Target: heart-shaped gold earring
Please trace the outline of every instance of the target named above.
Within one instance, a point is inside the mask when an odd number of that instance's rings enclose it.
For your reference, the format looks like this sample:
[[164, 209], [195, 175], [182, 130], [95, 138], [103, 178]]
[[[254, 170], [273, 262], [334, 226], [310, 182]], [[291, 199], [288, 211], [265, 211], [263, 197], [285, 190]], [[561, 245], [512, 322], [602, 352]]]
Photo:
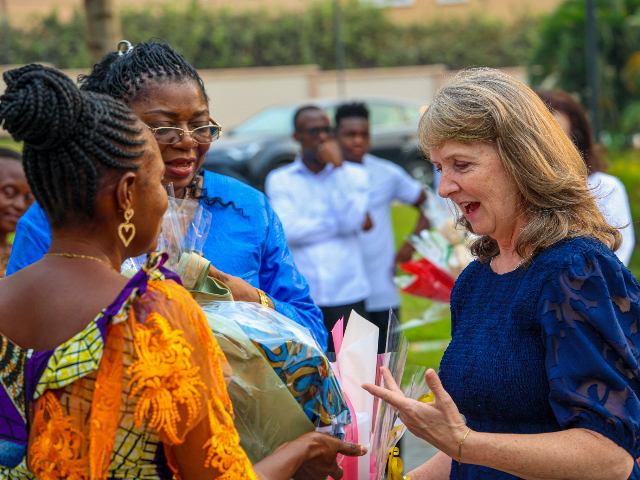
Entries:
[[118, 228], [118, 232], [119, 236], [125, 247], [128, 247], [131, 242], [135, 236], [136, 232], [135, 225], [129, 222], [134, 214], [134, 210], [131, 208], [129, 208], [124, 212], [125, 222], [121, 223]]

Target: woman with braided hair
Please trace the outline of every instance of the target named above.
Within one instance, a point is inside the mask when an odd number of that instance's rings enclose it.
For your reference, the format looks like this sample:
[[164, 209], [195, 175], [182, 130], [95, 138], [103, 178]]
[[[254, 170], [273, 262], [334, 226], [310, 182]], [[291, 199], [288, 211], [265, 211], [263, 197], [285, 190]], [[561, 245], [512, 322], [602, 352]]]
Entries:
[[78, 479], [205, 479], [272, 479], [341, 477], [336, 454], [361, 455], [365, 449], [314, 431], [289, 443], [252, 467], [240, 445], [224, 380], [226, 361], [200, 309], [175, 275], [162, 268], [167, 255], [152, 254], [143, 269], [130, 280], [119, 274], [122, 260], [154, 249], [168, 199], [162, 183], [165, 165], [152, 133], [122, 102], [105, 95], [79, 91], [63, 73], [40, 65], [30, 65], [4, 73], [7, 89], [0, 99], [0, 120], [16, 141], [24, 141], [23, 161], [28, 182], [51, 227], [51, 241], [47, 253], [35, 263], [0, 281], [0, 478]]
[[[211, 142], [219, 135], [219, 126], [211, 120], [204, 84], [196, 71], [183, 57], [166, 44], [154, 42], [140, 43], [123, 54], [111, 53], [90, 74], [80, 78], [81, 89], [106, 94], [125, 102], [154, 134], [165, 164], [164, 183], [172, 182], [177, 198], [195, 198], [213, 215], [212, 224], [216, 226], [203, 248], [203, 254], [213, 265], [209, 274], [229, 286], [235, 300], [256, 302], [267, 305], [309, 329], [323, 348], [327, 348], [327, 333], [320, 310], [311, 299], [307, 282], [298, 270], [288, 247], [280, 221], [263, 194], [232, 178], [210, 172], [200, 172]], [[19, 222], [7, 274], [11, 274], [41, 258], [49, 247], [51, 235], [44, 205], [36, 203]], [[209, 139], [198, 134], [202, 130], [214, 132]]]

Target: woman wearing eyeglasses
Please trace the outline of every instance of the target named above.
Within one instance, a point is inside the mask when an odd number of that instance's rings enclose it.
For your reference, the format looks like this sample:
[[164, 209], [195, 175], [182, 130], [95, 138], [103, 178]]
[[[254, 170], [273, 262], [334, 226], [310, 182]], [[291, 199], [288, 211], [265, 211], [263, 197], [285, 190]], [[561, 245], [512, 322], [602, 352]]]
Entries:
[[[211, 231], [202, 252], [213, 265], [210, 274], [227, 284], [236, 300], [256, 302], [267, 305], [309, 329], [323, 348], [327, 348], [327, 333], [320, 310], [312, 301], [307, 283], [298, 270], [289, 251], [280, 221], [262, 193], [232, 178], [209, 172], [200, 172], [210, 145], [220, 135], [220, 126], [211, 119], [204, 84], [195, 69], [179, 54], [166, 44], [150, 42], [137, 45], [124, 54], [112, 53], [96, 66], [91, 74], [80, 78], [81, 89], [106, 94], [124, 101], [153, 133], [159, 145], [165, 167], [164, 183], [172, 182], [177, 198], [195, 198], [213, 214]], [[40, 259], [48, 250], [51, 239], [50, 226], [42, 208], [36, 203], [19, 222], [7, 274], [12, 273]], [[135, 225], [137, 219], [144, 215], [143, 210], [130, 220]]]
[[[0, 121], [16, 140], [24, 142], [24, 165], [30, 187], [51, 222], [53, 239], [48, 253], [34, 264], [0, 281], [0, 479], [101, 480], [111, 479], [181, 480], [270, 480], [342, 478], [342, 471], [336, 461], [337, 455], [361, 456], [367, 449], [320, 432], [311, 432], [290, 441], [252, 466], [233, 423], [233, 410], [225, 382], [226, 360], [202, 311], [174, 274], [163, 268], [167, 255], [153, 253], [132, 280], [120, 274], [122, 259], [141, 255], [157, 244], [168, 197], [162, 183], [165, 167], [156, 141], [130, 108], [106, 95], [79, 91], [70, 78], [50, 67], [34, 64], [5, 72], [6, 90], [0, 99]], [[137, 219], [135, 235], [122, 235], [131, 230], [132, 219]]]

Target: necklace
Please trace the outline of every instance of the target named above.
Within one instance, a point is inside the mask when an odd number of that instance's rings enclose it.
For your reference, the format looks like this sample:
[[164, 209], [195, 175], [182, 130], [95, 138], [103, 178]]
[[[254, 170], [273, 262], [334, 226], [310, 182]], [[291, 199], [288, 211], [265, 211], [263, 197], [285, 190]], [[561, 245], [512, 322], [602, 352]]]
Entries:
[[70, 258], [74, 258], [89, 259], [97, 261], [117, 272], [117, 271], [112, 265], [105, 261], [96, 257], [85, 255], [65, 253], [48, 253], [43, 256], [56, 256]]
[[[518, 264], [517, 263], [516, 267], [511, 270], [511, 272], [516, 270], [524, 263], [525, 259], [523, 257]], [[490, 267], [492, 266], [492, 262], [494, 258], [496, 258], [497, 257], [492, 257], [490, 261]], [[508, 273], [510, 272], [506, 272], [504, 273]]]

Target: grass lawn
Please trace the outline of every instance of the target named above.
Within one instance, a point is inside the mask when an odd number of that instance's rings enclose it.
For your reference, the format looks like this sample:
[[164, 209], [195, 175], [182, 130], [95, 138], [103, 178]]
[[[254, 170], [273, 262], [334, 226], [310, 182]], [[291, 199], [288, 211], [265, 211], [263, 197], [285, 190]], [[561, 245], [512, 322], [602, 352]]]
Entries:
[[[407, 336], [410, 342], [410, 349], [406, 365], [428, 366], [437, 369], [448, 340], [450, 340], [450, 315], [447, 313], [442, 320], [436, 322], [406, 330]], [[402, 205], [392, 207], [392, 219], [394, 228], [396, 245], [400, 246], [413, 230], [418, 218], [418, 211], [413, 207]], [[401, 308], [400, 317], [401, 324], [416, 318], [421, 318], [424, 311], [431, 307], [434, 303], [429, 300], [401, 293]]]

